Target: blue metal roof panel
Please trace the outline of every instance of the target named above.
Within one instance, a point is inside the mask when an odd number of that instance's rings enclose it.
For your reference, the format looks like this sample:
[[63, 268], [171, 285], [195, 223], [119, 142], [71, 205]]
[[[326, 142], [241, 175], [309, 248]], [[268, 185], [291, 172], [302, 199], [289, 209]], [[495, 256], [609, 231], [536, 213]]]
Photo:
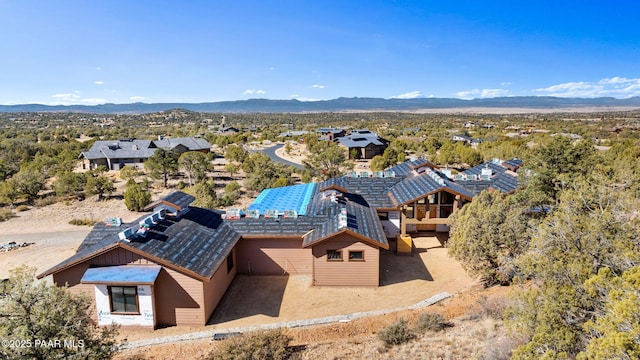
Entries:
[[269, 189], [265, 189], [261, 193], [247, 209], [250, 210], [259, 210], [260, 214], [264, 214], [266, 210], [278, 210], [279, 213], [283, 213], [286, 210], [296, 210], [298, 215], [306, 215], [309, 202], [314, 193], [316, 183], [309, 183]]
[[120, 266], [112, 266], [92, 268], [87, 269], [81, 279], [81, 283], [94, 284], [123, 283], [134, 284], [152, 284], [154, 283], [162, 268], [161, 266], [149, 265], [124, 265]]

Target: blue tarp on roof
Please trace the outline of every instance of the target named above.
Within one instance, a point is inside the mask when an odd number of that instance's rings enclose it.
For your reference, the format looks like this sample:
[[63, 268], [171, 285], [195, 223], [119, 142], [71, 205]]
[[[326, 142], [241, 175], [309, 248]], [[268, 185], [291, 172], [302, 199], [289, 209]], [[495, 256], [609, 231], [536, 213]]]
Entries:
[[264, 215], [266, 210], [277, 210], [281, 214], [286, 210], [295, 210], [298, 215], [306, 215], [307, 206], [314, 192], [316, 183], [309, 183], [269, 189], [265, 189], [261, 193], [246, 210], [260, 210], [260, 215]]
[[113, 266], [93, 268], [87, 269], [82, 278], [80, 283], [99, 284], [119, 283], [138, 284], [153, 284], [162, 268], [161, 266], [145, 265], [123, 265], [121, 266]]

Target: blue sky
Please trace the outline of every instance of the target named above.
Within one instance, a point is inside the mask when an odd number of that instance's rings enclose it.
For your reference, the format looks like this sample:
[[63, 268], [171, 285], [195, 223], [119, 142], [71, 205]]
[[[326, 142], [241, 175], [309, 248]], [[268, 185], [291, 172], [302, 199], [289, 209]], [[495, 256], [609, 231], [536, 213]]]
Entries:
[[588, 97], [609, 96], [623, 98], [640, 95], [640, 3], [633, 1], [376, 1], [308, 1], [296, 0], [224, 1], [125, 1], [113, 0], [57, 1], [0, 0], [0, 104], [85, 104], [147, 102], [206, 102], [257, 98], [315, 100], [343, 97], [440, 97], [469, 98], [536, 95]]

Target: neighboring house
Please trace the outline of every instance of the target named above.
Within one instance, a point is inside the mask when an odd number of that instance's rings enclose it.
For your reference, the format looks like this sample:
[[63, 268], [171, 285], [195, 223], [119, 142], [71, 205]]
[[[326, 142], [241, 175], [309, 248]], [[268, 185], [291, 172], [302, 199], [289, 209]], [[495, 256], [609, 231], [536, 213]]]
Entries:
[[118, 170], [126, 165], [142, 169], [144, 161], [155, 153], [157, 149], [156, 145], [150, 140], [141, 140], [133, 138], [127, 138], [116, 140], [99, 140], [95, 142], [89, 150], [81, 153], [79, 157], [83, 158], [83, 168], [87, 168], [87, 165], [84, 160], [88, 161], [88, 167], [91, 170], [103, 166], [110, 170]]
[[209, 153], [211, 146], [205, 139], [192, 137], [170, 138], [160, 137], [158, 140], [154, 141], [155, 145], [159, 148], [162, 148], [166, 150], [172, 150], [177, 152], [181, 154], [187, 151], [197, 151], [205, 153]]
[[95, 142], [89, 150], [81, 153], [79, 157], [83, 159], [83, 168], [94, 169], [100, 166], [103, 166], [110, 170], [118, 170], [127, 165], [142, 169], [146, 160], [153, 155], [158, 148], [163, 148], [167, 150], [174, 150], [180, 153], [187, 151], [199, 151], [209, 153], [211, 145], [204, 139], [190, 137], [180, 138], [165, 138], [161, 137], [157, 140], [141, 140], [133, 138], [128, 138], [116, 140], [100, 140]]
[[308, 131], [302, 130], [288, 130], [290, 131], [283, 132], [279, 134], [279, 137], [292, 137], [299, 138], [306, 134], [308, 134]]
[[338, 128], [329, 127], [327, 128], [320, 128], [316, 131], [319, 135], [319, 139], [322, 140], [333, 141], [338, 138], [346, 135], [346, 131], [347, 130]]
[[354, 158], [352, 157], [363, 159], [370, 159], [377, 155], [382, 155], [387, 146], [387, 141], [379, 137], [377, 134], [366, 129], [362, 129], [358, 130], [352, 130], [349, 135], [343, 136], [334, 140], [340, 145], [346, 148], [349, 158]]
[[94, 301], [96, 319], [100, 325], [112, 324], [157, 327], [161, 325], [205, 325], [237, 274], [307, 275], [314, 286], [378, 286], [380, 279], [380, 252], [389, 249], [388, 239], [419, 231], [448, 231], [448, 218], [483, 189], [511, 192], [518, 187], [516, 170], [523, 164], [520, 160], [494, 161], [456, 175], [425, 160], [412, 159], [383, 172], [352, 174], [318, 183], [302, 184], [264, 190], [244, 212], [233, 209], [222, 212], [189, 206], [194, 197], [178, 191], [148, 205], [144, 211], [153, 211], [131, 223], [117, 227], [101, 223], [95, 226], [73, 256], [41, 274], [39, 279], [52, 274], [54, 283], [60, 285], [67, 284], [72, 292], [89, 294]]
[[455, 134], [457, 135], [453, 135], [452, 140], [455, 141], [465, 142], [475, 148], [476, 147], [485, 140], [478, 138], [472, 138], [472, 137], [460, 134]]
[[233, 135], [241, 131], [237, 128], [232, 126], [221, 126], [216, 130], [216, 134], [221, 135]]

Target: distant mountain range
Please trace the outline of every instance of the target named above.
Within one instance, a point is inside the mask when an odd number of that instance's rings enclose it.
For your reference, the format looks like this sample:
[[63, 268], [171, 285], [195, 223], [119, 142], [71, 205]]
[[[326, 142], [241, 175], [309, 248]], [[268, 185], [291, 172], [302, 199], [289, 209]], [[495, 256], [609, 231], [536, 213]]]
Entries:
[[416, 111], [427, 109], [478, 108], [513, 108], [554, 109], [592, 107], [640, 107], [640, 97], [635, 97], [624, 99], [618, 99], [611, 97], [589, 98], [571, 98], [526, 96], [524, 97], [503, 97], [467, 100], [451, 98], [424, 98], [402, 99], [364, 98], [339, 98], [330, 100], [314, 101], [255, 99], [244, 100], [200, 103], [144, 103], [88, 105], [59, 105], [55, 106], [36, 104], [10, 105], [0, 105], [0, 112], [72, 112], [105, 114], [128, 113], [136, 114], [157, 112], [173, 109], [183, 109], [198, 112], [227, 113], [331, 112], [352, 111]]

